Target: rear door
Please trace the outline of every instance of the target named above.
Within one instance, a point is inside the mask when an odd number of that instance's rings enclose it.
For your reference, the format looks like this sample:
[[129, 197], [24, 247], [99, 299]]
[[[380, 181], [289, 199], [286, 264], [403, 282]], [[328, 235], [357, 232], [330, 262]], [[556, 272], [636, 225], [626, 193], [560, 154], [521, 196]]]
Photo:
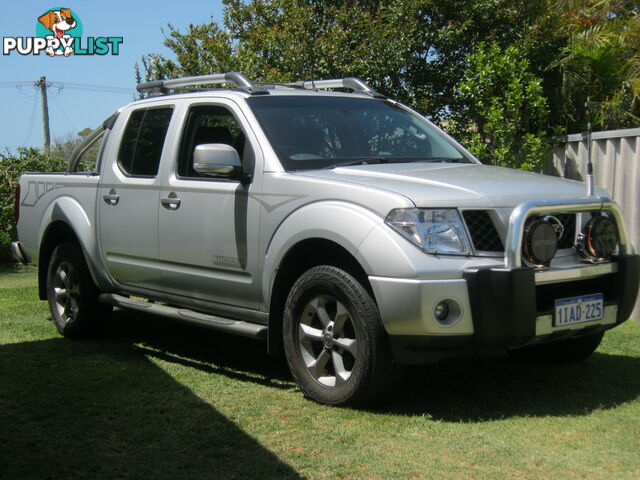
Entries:
[[[176, 156], [167, 163], [159, 213], [159, 256], [165, 263], [164, 290], [189, 298], [248, 308], [256, 308], [258, 292], [259, 195], [262, 176], [256, 165], [262, 165], [260, 149], [245, 118], [235, 103], [228, 99], [185, 105], [187, 110]], [[193, 151], [198, 144], [223, 143], [233, 146], [238, 152], [243, 164], [243, 171], [253, 176], [250, 184], [236, 179], [211, 178], [199, 175], [193, 168]]]
[[166, 105], [142, 106], [131, 110], [128, 115], [122, 115], [122, 133], [119, 145], [114, 145], [105, 152], [107, 156], [101, 176], [101, 183], [98, 193], [98, 216], [101, 250], [110, 274], [118, 283], [145, 288], [157, 287], [161, 272], [158, 265], [158, 210], [160, 202], [161, 179], [159, 173], [161, 161], [165, 153], [165, 142], [173, 114], [174, 106]]

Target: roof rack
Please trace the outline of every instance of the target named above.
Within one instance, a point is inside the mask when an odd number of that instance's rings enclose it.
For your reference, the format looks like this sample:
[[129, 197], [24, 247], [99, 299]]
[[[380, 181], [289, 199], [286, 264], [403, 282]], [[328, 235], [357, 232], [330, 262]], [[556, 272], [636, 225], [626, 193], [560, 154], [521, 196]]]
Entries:
[[300, 88], [315, 90], [319, 89], [342, 88], [351, 90], [355, 93], [361, 93], [369, 95], [375, 98], [386, 98], [385, 96], [375, 91], [363, 81], [361, 79], [354, 77], [347, 77], [340, 79], [312, 80], [294, 82], [286, 85]]
[[338, 88], [348, 89], [356, 93], [366, 94], [375, 98], [387, 98], [376, 92], [363, 81], [354, 77], [349, 77], [341, 79], [313, 80], [302, 81], [285, 84], [256, 84], [239, 72], [227, 72], [225, 73], [186, 77], [153, 81], [148, 82], [137, 85], [137, 92], [142, 93], [147, 93], [153, 96], [169, 94], [169, 90], [215, 84], [233, 84], [250, 94], [268, 94], [268, 88], [278, 86], [311, 90]]
[[252, 93], [263, 93], [263, 89], [258, 87], [241, 73], [235, 72], [226, 72], [226, 73], [195, 76], [153, 81], [148, 82], [137, 85], [137, 91], [140, 93], [149, 93], [153, 95], [162, 95], [168, 93], [169, 90], [193, 86], [212, 84], [233, 84], [242, 89]]

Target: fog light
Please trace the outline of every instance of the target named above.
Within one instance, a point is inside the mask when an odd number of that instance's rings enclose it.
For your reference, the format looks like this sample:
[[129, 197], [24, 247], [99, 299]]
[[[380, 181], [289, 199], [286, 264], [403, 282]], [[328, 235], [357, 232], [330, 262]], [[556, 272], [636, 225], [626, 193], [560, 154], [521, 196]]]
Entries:
[[443, 322], [448, 317], [449, 313], [449, 307], [447, 303], [445, 302], [441, 302], [436, 305], [434, 312], [435, 317], [439, 322]]

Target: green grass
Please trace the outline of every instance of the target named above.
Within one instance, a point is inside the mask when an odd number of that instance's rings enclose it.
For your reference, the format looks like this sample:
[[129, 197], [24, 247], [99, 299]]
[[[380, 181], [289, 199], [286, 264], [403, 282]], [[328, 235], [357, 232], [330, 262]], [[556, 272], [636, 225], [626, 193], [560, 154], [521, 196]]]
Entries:
[[639, 479], [640, 474], [640, 324], [630, 322], [608, 333], [598, 352], [583, 365], [563, 367], [519, 364], [502, 355], [486, 355], [413, 369], [382, 407], [366, 411], [323, 407], [305, 399], [291, 380], [284, 361], [266, 356], [263, 344], [134, 313], [118, 311], [99, 340], [71, 341], [59, 337], [49, 318], [46, 303], [37, 300], [36, 269], [0, 269], [0, 478], [217, 479], [307, 478], [346, 479]]

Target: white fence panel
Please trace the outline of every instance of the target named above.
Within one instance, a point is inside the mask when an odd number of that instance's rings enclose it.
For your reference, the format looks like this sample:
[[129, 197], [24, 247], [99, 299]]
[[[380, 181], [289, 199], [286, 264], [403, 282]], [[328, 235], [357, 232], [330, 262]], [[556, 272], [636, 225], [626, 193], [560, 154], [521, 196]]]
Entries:
[[[611, 198], [619, 204], [623, 213], [628, 234], [637, 251], [640, 247], [640, 128], [599, 132], [592, 133], [592, 159], [596, 186], [604, 188], [608, 191]], [[586, 136], [579, 134], [568, 135], [565, 145], [554, 149], [553, 158], [545, 166], [544, 173], [582, 181], [586, 177], [588, 154]], [[636, 305], [633, 316], [636, 320], [640, 319], [640, 299]]]

